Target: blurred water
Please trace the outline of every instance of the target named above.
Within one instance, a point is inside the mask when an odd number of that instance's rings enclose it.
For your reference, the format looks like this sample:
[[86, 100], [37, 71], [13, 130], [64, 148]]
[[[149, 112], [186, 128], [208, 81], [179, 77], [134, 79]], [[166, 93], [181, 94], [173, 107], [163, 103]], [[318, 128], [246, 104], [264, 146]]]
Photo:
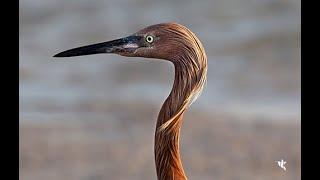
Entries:
[[209, 64], [207, 85], [202, 95], [192, 107], [194, 109], [203, 109], [209, 111], [221, 111], [244, 116], [251, 116], [272, 117], [263, 119], [288, 120], [299, 120], [300, 114], [300, 0], [255, 0], [205, 1], [196, 2], [192, 1], [183, 1], [113, 0], [109, 1], [63, 0], [48, 1], [32, 0], [20, 0], [20, 111], [21, 117], [35, 113], [41, 113], [42, 106], [55, 107], [60, 106], [65, 108], [63, 112], [67, 111], [74, 105], [90, 100], [98, 99], [112, 102], [117, 101], [125, 103], [130, 101], [143, 102], [160, 106], [170, 91], [173, 78], [173, 68], [171, 64], [161, 61], [150, 61], [140, 58], [129, 58], [112, 55], [99, 55], [73, 58], [69, 59], [55, 59], [51, 57], [60, 51], [79, 46], [109, 40], [130, 34], [148, 25], [163, 22], [177, 22], [185, 25], [195, 32], [204, 45], [208, 56]]

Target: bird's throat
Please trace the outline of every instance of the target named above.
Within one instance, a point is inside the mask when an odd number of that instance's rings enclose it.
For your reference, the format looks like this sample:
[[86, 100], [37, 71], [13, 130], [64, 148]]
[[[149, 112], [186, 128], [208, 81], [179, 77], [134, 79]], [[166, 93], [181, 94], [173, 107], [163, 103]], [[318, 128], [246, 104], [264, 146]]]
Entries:
[[192, 100], [192, 96], [196, 93], [201, 79], [202, 70], [206, 70], [207, 69], [202, 69], [198, 71], [194, 71], [191, 69], [195, 67], [185, 67], [184, 68], [185, 64], [175, 64], [175, 77], [173, 86], [172, 90], [170, 94], [164, 103], [159, 113], [157, 122], [156, 126], [155, 139], [155, 145], [154, 149], [155, 153], [155, 160], [158, 180], [183, 180], [187, 179], [182, 164], [180, 156], [179, 145], [180, 132], [184, 113], [186, 109], [190, 104]]

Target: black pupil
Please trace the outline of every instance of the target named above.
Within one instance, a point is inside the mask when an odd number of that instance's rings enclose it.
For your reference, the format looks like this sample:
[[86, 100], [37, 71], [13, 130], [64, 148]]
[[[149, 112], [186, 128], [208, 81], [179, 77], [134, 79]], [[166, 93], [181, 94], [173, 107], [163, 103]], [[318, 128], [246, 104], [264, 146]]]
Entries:
[[150, 37], [148, 37], [147, 40], [150, 41], [153, 39]]

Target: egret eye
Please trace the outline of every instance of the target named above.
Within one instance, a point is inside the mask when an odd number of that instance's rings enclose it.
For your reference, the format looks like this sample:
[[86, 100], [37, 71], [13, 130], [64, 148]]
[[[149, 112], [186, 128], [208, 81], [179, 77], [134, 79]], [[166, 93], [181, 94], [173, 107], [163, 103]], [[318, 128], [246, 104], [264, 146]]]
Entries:
[[146, 36], [145, 40], [147, 41], [145, 42], [152, 43], [154, 41], [154, 37], [150, 35], [148, 35], [149, 36]]

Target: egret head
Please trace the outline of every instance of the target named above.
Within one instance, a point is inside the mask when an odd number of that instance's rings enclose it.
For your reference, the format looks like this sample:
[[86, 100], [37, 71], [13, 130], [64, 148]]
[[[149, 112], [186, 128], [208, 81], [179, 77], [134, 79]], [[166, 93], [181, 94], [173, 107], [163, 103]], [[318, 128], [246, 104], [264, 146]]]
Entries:
[[168, 60], [173, 62], [178, 60], [178, 57], [185, 56], [185, 54], [190, 54], [196, 56], [197, 50], [205, 52], [200, 42], [194, 34], [190, 30], [183, 26], [179, 24], [175, 23], [161, 23], [163, 24], [158, 24], [147, 27], [129, 36], [122, 38], [106, 42], [85, 46], [72, 49], [65, 51], [55, 55], [54, 57], [66, 57], [88, 55], [92, 54], [109, 53], [113, 53], [118, 54], [123, 56], [140, 57], [163, 59]]

